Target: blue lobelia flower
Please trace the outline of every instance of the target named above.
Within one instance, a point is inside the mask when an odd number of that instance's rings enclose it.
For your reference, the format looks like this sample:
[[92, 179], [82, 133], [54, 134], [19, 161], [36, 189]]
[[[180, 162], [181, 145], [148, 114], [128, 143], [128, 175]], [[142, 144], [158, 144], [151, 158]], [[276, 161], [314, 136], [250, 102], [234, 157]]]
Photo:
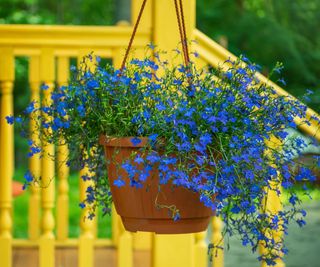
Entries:
[[121, 179], [117, 179], [115, 180], [114, 180], [113, 184], [118, 187], [120, 188], [121, 187], [125, 185], [125, 181]]
[[136, 137], [135, 137], [130, 140], [133, 145], [136, 146], [140, 144], [142, 142], [141, 139], [140, 139]]
[[8, 124], [12, 125], [14, 122], [14, 116], [10, 115], [11, 116], [6, 116], [5, 118]]

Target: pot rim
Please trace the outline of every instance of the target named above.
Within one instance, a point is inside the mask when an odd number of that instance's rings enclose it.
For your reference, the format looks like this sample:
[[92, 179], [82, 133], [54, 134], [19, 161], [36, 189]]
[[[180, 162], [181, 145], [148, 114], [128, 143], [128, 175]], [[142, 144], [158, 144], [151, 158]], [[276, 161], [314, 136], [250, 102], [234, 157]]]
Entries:
[[[99, 144], [102, 145], [110, 147], [132, 147], [137, 148], [146, 147], [149, 143], [149, 138], [147, 137], [137, 137], [133, 136], [129, 137], [114, 137], [106, 136], [105, 134], [101, 134], [99, 137]], [[135, 138], [136, 138], [140, 140], [141, 142], [138, 144], [133, 144], [131, 140]]]

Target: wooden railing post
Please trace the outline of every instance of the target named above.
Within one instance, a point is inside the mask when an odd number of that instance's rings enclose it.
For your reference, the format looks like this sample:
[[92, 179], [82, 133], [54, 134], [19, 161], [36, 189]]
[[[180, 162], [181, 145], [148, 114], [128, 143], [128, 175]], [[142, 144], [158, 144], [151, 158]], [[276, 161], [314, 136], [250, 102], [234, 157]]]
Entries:
[[[280, 198], [276, 191], [281, 192], [281, 186], [271, 182], [269, 187], [273, 189], [265, 189], [267, 190], [267, 194], [262, 204], [262, 209], [266, 211], [267, 213], [272, 214], [276, 214], [280, 211], [282, 210], [282, 206]], [[273, 230], [271, 234], [273, 239], [277, 242], [281, 241], [283, 234], [284, 233], [280, 230]], [[285, 264], [282, 259], [279, 258], [275, 260], [276, 262], [275, 267], [285, 267]], [[265, 250], [264, 244], [260, 244], [259, 249], [260, 253], [263, 254]], [[268, 267], [267, 263], [264, 261], [261, 262], [261, 267]]]
[[[86, 206], [82, 209], [80, 221], [80, 226], [81, 232], [79, 240], [79, 246], [78, 267], [93, 267], [94, 263], [94, 240], [97, 234], [97, 216], [91, 219], [88, 218], [88, 213], [90, 208], [87, 203]], [[81, 177], [86, 175], [90, 177], [94, 173], [89, 173], [89, 169], [86, 165], [80, 172], [80, 184], [79, 182], [80, 190], [80, 202], [84, 202], [86, 198], [87, 194], [87, 188], [94, 185], [93, 180], [84, 181]], [[84, 49], [79, 51], [79, 55], [78, 60], [78, 67], [82, 67], [79, 64], [82, 61], [84, 56], [86, 56], [91, 52], [90, 49]], [[87, 66], [92, 71], [95, 67], [95, 60], [93, 57], [92, 62], [86, 61]], [[89, 157], [91, 155], [85, 155]]]
[[[69, 222], [69, 198], [68, 194], [69, 190], [68, 178], [69, 174], [69, 168], [66, 163], [68, 156], [68, 148], [63, 139], [61, 139], [61, 144], [64, 144], [58, 146], [57, 156], [58, 166], [57, 172], [58, 176], [58, 185], [57, 208], [57, 240], [64, 240], [68, 238]], [[57, 78], [58, 86], [62, 86], [67, 84], [69, 77], [69, 57], [58, 57]]]
[[[178, 27], [177, 20], [175, 13], [174, 0], [164, 0], [160, 1], [154, 0], [153, 3], [153, 11], [152, 15], [153, 21], [153, 43], [157, 45], [161, 49], [166, 51], [170, 54], [173, 49], [179, 46], [180, 51], [181, 49], [180, 39]], [[194, 34], [196, 14], [196, 0], [183, 0], [184, 10], [184, 14], [186, 25], [186, 33], [188, 41], [194, 40]]]
[[13, 98], [12, 94], [13, 92], [14, 70], [14, 59], [13, 50], [10, 48], [4, 48], [0, 50], [0, 80], [1, 100], [0, 107], [1, 105], [0, 120], [0, 237], [1, 267], [12, 267], [12, 219], [11, 215], [12, 203], [12, 180], [14, 164], [14, 154], [13, 127], [7, 123], [5, 117], [8, 116], [13, 115]]
[[[39, 244], [39, 261], [40, 267], [55, 267], [55, 239], [53, 231], [55, 224], [53, 212], [55, 195], [55, 185], [54, 177], [55, 173], [54, 150], [54, 145], [50, 144], [42, 138], [42, 145], [43, 153], [41, 163], [41, 179], [42, 213], [42, 220], [41, 225], [42, 229], [42, 233]], [[48, 105], [52, 102], [51, 97], [54, 87], [55, 64], [54, 59], [53, 49], [41, 49], [41, 60], [40, 65], [41, 81], [45, 83], [49, 88], [43, 91], [43, 99], [42, 106]]]
[[[183, 234], [179, 235], [154, 235], [153, 239], [152, 258], [153, 263], [152, 267], [173, 267], [180, 266], [189, 267], [194, 266], [195, 255], [194, 250], [195, 249], [194, 234]], [[170, 0], [163, 0], [159, 1], [155, 0], [152, 4], [152, 26], [153, 32], [152, 41], [160, 50], [164, 50], [168, 52], [168, 60], [172, 59], [172, 50], [179, 46], [180, 51], [181, 49], [180, 38], [175, 10], [174, 1]], [[195, 25], [195, 0], [183, 0], [184, 7], [184, 11], [186, 26], [186, 33], [189, 41], [193, 38], [192, 35]]]
[[121, 221], [119, 221], [120, 223], [120, 232], [118, 244], [117, 266], [118, 267], [133, 267], [133, 241], [132, 234], [124, 229], [124, 227]]
[[[82, 210], [80, 220], [80, 227], [81, 231], [79, 240], [79, 244], [78, 265], [80, 267], [93, 267], [94, 261], [94, 219], [88, 219], [88, 215], [89, 207], [85, 206]], [[83, 202], [86, 198], [86, 191], [89, 186], [93, 185], [91, 181], [84, 181], [81, 177], [84, 175], [88, 175], [88, 168], [86, 167], [80, 171], [80, 201]]]
[[[39, 238], [40, 228], [40, 194], [39, 185], [33, 183], [30, 187], [31, 194], [29, 200], [29, 206], [28, 231], [29, 239], [34, 240]], [[35, 101], [37, 108], [40, 104], [40, 58], [37, 56], [31, 56], [29, 62], [29, 81], [31, 93], [31, 101]], [[38, 124], [37, 119], [39, 112], [34, 112], [31, 116], [30, 126], [31, 138], [37, 145], [41, 145], [41, 140], [39, 140], [39, 129], [35, 126]], [[41, 172], [41, 162], [39, 154], [34, 154], [29, 160], [29, 167], [30, 171], [35, 177], [39, 177]]]
[[[262, 211], [269, 215], [275, 215], [279, 213], [282, 209], [282, 205], [281, 198], [282, 189], [279, 177], [274, 177], [274, 180], [269, 182], [269, 187], [265, 188], [266, 192], [266, 195], [261, 204]], [[282, 141], [274, 136], [273, 135], [270, 139], [265, 141], [268, 147], [272, 149], [282, 150], [283, 145]], [[282, 229], [278, 229], [276, 230], [272, 230], [270, 234], [273, 239], [277, 242], [281, 242], [284, 233]], [[275, 267], [284, 267], [285, 265], [284, 261], [278, 257], [275, 261], [276, 261]], [[264, 254], [265, 248], [263, 244], [264, 243], [260, 243], [259, 250], [261, 254]], [[267, 263], [264, 261], [261, 262], [261, 267], [268, 267]], [[270, 153], [270, 158], [273, 155], [269, 152], [271, 151], [266, 151], [266, 153]], [[273, 159], [271, 158], [271, 166]], [[283, 256], [281, 253], [279, 256]]]
[[206, 243], [206, 236], [207, 232], [201, 232], [195, 234], [195, 263], [194, 267], [201, 266], [206, 267], [208, 263], [208, 255], [207, 250], [208, 252], [208, 246]]
[[222, 248], [217, 248], [223, 246], [222, 233], [223, 228], [223, 224], [222, 220], [218, 217], [214, 216], [212, 220], [212, 236], [211, 241], [214, 246], [213, 250], [212, 251], [212, 259], [211, 266], [214, 267], [223, 267], [224, 265], [224, 252]]
[[195, 234], [164, 235], [162, 233], [161, 235], [153, 234], [152, 255], [152, 267], [175, 267], [179, 266], [188, 267], [193, 267], [195, 266], [200, 267], [206, 267], [204, 266], [196, 265], [195, 258]]

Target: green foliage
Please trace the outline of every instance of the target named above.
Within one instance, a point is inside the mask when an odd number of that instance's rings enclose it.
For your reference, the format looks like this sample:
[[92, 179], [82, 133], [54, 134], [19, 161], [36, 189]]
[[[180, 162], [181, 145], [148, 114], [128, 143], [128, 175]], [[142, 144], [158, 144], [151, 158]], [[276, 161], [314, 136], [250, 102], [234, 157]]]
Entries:
[[222, 36], [227, 36], [229, 43], [228, 49], [237, 55], [245, 53], [249, 57], [263, 66], [263, 71], [266, 75], [272, 67], [275, 61], [283, 62], [285, 67], [284, 73], [284, 77], [288, 85], [287, 90], [298, 97], [302, 95], [306, 88], [316, 91], [309, 104], [316, 110], [320, 112], [320, 81], [319, 77], [320, 69], [320, 40], [319, 35], [315, 33], [320, 27], [320, 1], [314, 0], [306, 1], [302, 0], [296, 1], [284, 0], [280, 1], [272, 0], [218, 0], [212, 1], [198, 0], [197, 13], [197, 24], [199, 28], [211, 37], [218, 40]]
[[44, 1], [32, 0], [1, 0], [0, 7], [0, 23], [15, 24], [62, 24], [85, 25], [109, 25], [113, 23], [114, 1], [112, 0], [92, 0], [88, 1], [76, 0], [66, 0], [62, 1], [48, 0]]
[[[69, 194], [69, 237], [71, 238], [79, 236], [80, 232], [81, 209], [78, 205], [79, 201], [79, 176], [75, 173], [70, 175], [68, 180], [70, 189]], [[14, 223], [13, 236], [16, 238], [26, 238], [28, 234], [28, 215], [30, 191], [28, 190], [23, 194], [15, 198], [14, 201], [14, 208], [13, 219]], [[100, 210], [98, 213], [98, 237], [103, 238], [111, 238], [111, 220], [110, 216], [102, 216], [103, 214]], [[23, 183], [24, 181], [23, 175], [25, 168], [19, 168], [15, 170], [14, 179]], [[58, 192], [58, 188], [56, 188], [56, 192]], [[53, 212], [56, 213], [56, 208]]]

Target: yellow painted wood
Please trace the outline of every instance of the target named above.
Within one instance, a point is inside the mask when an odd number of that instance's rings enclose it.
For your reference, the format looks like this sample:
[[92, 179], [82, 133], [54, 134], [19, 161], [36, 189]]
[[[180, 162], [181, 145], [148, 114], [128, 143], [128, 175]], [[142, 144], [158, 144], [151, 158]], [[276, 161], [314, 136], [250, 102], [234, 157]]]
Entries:
[[[223, 246], [223, 241], [222, 236], [223, 224], [222, 220], [218, 217], [214, 216], [212, 220], [212, 234], [211, 241], [214, 246], [224, 247]], [[211, 266], [214, 267], [223, 267], [224, 265], [224, 254], [223, 250], [215, 247], [212, 251], [212, 259]]]
[[[41, 223], [42, 233], [39, 242], [39, 267], [55, 267], [55, 262], [54, 233], [53, 233], [55, 222], [53, 213], [55, 194], [55, 164], [53, 159], [54, 153], [54, 145], [48, 143], [44, 140], [42, 140], [42, 145], [43, 153], [41, 161], [41, 189], [42, 219]], [[40, 61], [40, 75], [41, 81], [45, 83], [49, 88], [43, 91], [43, 98], [42, 105], [47, 105], [51, 103], [51, 94], [54, 90], [54, 86], [53, 82], [55, 77], [55, 69], [53, 49], [42, 49]], [[43, 116], [47, 116], [44, 112]]]
[[[154, 235], [153, 239], [152, 256], [152, 267], [188, 267], [194, 266], [195, 254], [194, 234], [184, 234], [180, 235]], [[157, 45], [160, 50], [168, 51], [168, 55], [167, 59], [171, 62], [172, 55], [171, 51], [179, 46], [180, 39], [175, 10], [174, 1], [170, 0], [164, 0], [160, 1], [153, 1], [152, 13], [153, 21], [153, 34], [152, 39], [153, 43]], [[192, 34], [195, 23], [195, 0], [183, 0], [187, 35], [188, 40], [192, 39], [191, 32]], [[179, 64], [179, 61], [174, 62]], [[181, 44], [179, 48], [181, 51]]]
[[[147, 1], [143, 14], [139, 25], [139, 32], [140, 30], [140, 29], [144, 31], [150, 31], [152, 26], [152, 15], [153, 17], [152, 10], [153, 0], [148, 0], [150, 1]], [[131, 3], [131, 23], [133, 26], [136, 21], [142, 4], [143, 0], [132, 0]]]
[[[118, 26], [78, 26], [38, 25], [0, 25], [0, 43], [4, 46], [10, 46], [14, 45], [17, 49], [26, 48], [53, 47], [57, 50], [62, 49], [78, 49], [89, 48], [93, 50], [99, 49], [104, 50], [113, 47], [126, 46], [132, 32], [132, 26]], [[142, 28], [137, 34], [134, 46], [144, 47], [149, 40], [150, 32]]]
[[[153, 30], [154, 28], [152, 39], [154, 44], [158, 45], [160, 49], [168, 52], [169, 59], [172, 50], [178, 47], [180, 51], [181, 49], [180, 38], [174, 4], [174, 1], [170, 0], [164, 0], [160, 1], [153, 1]], [[183, 0], [186, 28], [186, 32], [188, 41], [193, 40], [195, 36], [193, 36], [195, 24], [195, 0]]]
[[125, 231], [122, 221], [120, 225], [121, 227], [120, 231], [121, 233], [119, 237], [118, 248], [117, 263], [117, 267], [133, 267], [133, 241], [132, 234], [129, 232]]
[[[94, 53], [91, 60], [90, 60], [86, 57], [93, 52], [90, 48], [83, 48], [85, 49], [80, 49], [78, 52], [78, 65], [79, 69], [81, 66], [81, 62], [85, 61], [88, 70], [93, 71], [95, 70], [96, 66], [96, 56], [100, 56], [98, 54]], [[92, 221], [92, 225], [90, 226], [90, 230], [93, 236], [93, 238], [97, 238], [98, 229], [98, 210], [96, 210], [96, 215]], [[81, 178], [80, 181], [80, 186], [81, 190], [87, 190], [85, 189], [89, 186], [93, 186], [94, 185], [92, 181], [88, 181], [84, 182]], [[88, 172], [86, 168], [80, 172], [80, 177]], [[81, 195], [84, 192], [80, 192], [81, 197], [81, 199], [85, 199], [85, 195]], [[83, 212], [83, 217], [85, 216]], [[90, 174], [93, 175], [93, 173]]]
[[[62, 240], [56, 240], [55, 243], [55, 247], [63, 248], [66, 247], [66, 248], [77, 247], [79, 246], [79, 238], [68, 238], [70, 239]], [[19, 239], [13, 239], [12, 243], [14, 248], [15, 247], [38, 247], [39, 242], [37, 241], [39, 240]], [[94, 246], [95, 248], [102, 247], [114, 248], [114, 246], [112, 240], [110, 239], [98, 238], [100, 239], [94, 239]]]
[[113, 64], [116, 68], [120, 68], [122, 63], [123, 58], [125, 54], [125, 49], [127, 48], [123, 47], [118, 47], [113, 49], [112, 58]]
[[133, 247], [134, 249], [143, 250], [149, 250], [151, 249], [152, 239], [152, 234], [147, 232], [136, 232], [138, 233], [133, 233]]
[[206, 238], [207, 232], [201, 232], [195, 234], [195, 263], [194, 267], [200, 266], [202, 267], [206, 267], [208, 262], [208, 246], [206, 243]]
[[[264, 213], [272, 215], [272, 214], [276, 214], [283, 209], [281, 200], [281, 196], [282, 190], [280, 181], [281, 177], [277, 176], [278, 177], [273, 177], [273, 181], [270, 181], [269, 185], [271, 189], [267, 188], [265, 189], [267, 193], [266, 196], [261, 204], [261, 208]], [[282, 149], [282, 144], [281, 140], [273, 136], [270, 139], [265, 141], [270, 149]], [[276, 242], [280, 242], [284, 235], [283, 231], [281, 230], [274, 230], [269, 233], [274, 239]], [[277, 259], [275, 267], [284, 267], [285, 263], [281, 259]], [[263, 243], [260, 243], [259, 248], [260, 253], [264, 253], [265, 249]], [[267, 267], [266, 262], [261, 262], [261, 267]], [[277, 194], [277, 191], [280, 192], [280, 195]], [[270, 153], [267, 150], [266, 153]], [[278, 256], [284, 256], [283, 254]]]
[[121, 219], [119, 215], [117, 213], [115, 209], [114, 205], [112, 205], [111, 220], [112, 239], [114, 245], [117, 246], [118, 246], [120, 233], [120, 227]]
[[62, 86], [67, 84], [69, 80], [70, 66], [70, 61], [68, 56], [60, 56], [59, 58], [58, 56], [57, 62], [58, 66], [57, 67], [57, 81], [59, 86]]
[[[34, 240], [39, 238], [40, 232], [40, 190], [39, 184], [31, 184], [30, 189], [31, 193], [29, 198], [28, 225], [28, 233], [29, 239]], [[36, 102], [35, 106], [38, 107], [40, 103], [40, 58], [37, 56], [32, 56], [29, 60], [29, 81], [31, 93], [31, 100]], [[41, 140], [39, 140], [39, 131], [36, 126], [38, 123], [37, 117], [39, 113], [37, 112], [31, 114], [30, 126], [31, 138], [36, 144], [41, 145]], [[41, 162], [39, 154], [35, 154], [29, 160], [29, 168], [31, 173], [36, 177], [40, 177], [41, 171]]]
[[[69, 195], [68, 197], [69, 187], [68, 181], [69, 173], [69, 168], [66, 164], [68, 157], [69, 152], [68, 147], [65, 143], [61, 137], [60, 145], [58, 146], [57, 157], [57, 162], [58, 185], [57, 208], [57, 240], [66, 240], [68, 237], [69, 221], [68, 223], [69, 205]], [[69, 57], [58, 57], [57, 78], [58, 86], [62, 86], [67, 84], [69, 77]]]
[[10, 48], [4, 48], [0, 50], [0, 89], [1, 95], [0, 108], [1, 106], [0, 114], [1, 118], [0, 119], [0, 245], [1, 267], [11, 267], [12, 263], [12, 218], [11, 214], [12, 204], [12, 182], [14, 153], [13, 132], [13, 127], [6, 122], [5, 116], [13, 115], [13, 98], [12, 94], [13, 92], [14, 70], [14, 61], [13, 50]]
[[152, 267], [192, 267], [196, 266], [203, 267], [199, 265], [195, 265], [195, 238], [194, 234], [165, 235], [160, 235], [154, 234], [153, 238], [152, 257]]
[[[94, 230], [95, 224], [94, 222], [95, 218], [92, 220], [88, 219], [88, 213], [90, 209], [87, 203], [86, 205], [82, 210], [80, 220], [80, 226], [81, 232], [79, 240], [79, 252], [78, 257], [79, 267], [93, 267], [94, 263]], [[86, 191], [89, 186], [93, 186], [93, 181], [83, 181], [81, 176], [86, 175], [90, 176], [88, 172], [88, 168], [86, 167], [80, 171], [80, 200], [82, 203], [86, 198]]]
[[[282, 210], [282, 204], [280, 200], [280, 198], [275, 191], [276, 190], [282, 191], [280, 185], [276, 183], [271, 183], [270, 186], [275, 190], [271, 190], [265, 189], [269, 191], [267, 191], [267, 196], [262, 205], [262, 209], [271, 214], [276, 214], [280, 211]], [[274, 240], [278, 242], [282, 240], [283, 234], [284, 236], [283, 231], [277, 230], [275, 230], [270, 233]], [[284, 267], [285, 263], [281, 259], [277, 259], [275, 267]], [[260, 253], [263, 253], [265, 249], [262, 243], [259, 247]], [[269, 266], [265, 262], [261, 262], [261, 267], [267, 267]]]

